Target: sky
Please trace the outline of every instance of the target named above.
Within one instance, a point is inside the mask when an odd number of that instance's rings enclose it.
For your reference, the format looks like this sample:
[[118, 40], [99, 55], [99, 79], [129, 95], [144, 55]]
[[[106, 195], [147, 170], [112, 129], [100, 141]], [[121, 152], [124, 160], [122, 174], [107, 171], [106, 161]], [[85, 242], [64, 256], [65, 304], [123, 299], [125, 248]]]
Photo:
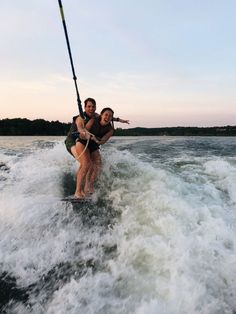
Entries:
[[[236, 0], [102, 0], [62, 0], [80, 96], [82, 103], [88, 96], [96, 99], [98, 113], [104, 107], [110, 106], [115, 112], [115, 116], [131, 120], [129, 127], [213, 126], [236, 125], [236, 21], [235, 17], [236, 7]], [[69, 122], [78, 112], [76, 95], [66, 42], [57, 0], [26, 0], [18, 1], [0, 0], [0, 33], [1, 42], [0, 51], [0, 119], [13, 118], [43, 119], [53, 121]]]

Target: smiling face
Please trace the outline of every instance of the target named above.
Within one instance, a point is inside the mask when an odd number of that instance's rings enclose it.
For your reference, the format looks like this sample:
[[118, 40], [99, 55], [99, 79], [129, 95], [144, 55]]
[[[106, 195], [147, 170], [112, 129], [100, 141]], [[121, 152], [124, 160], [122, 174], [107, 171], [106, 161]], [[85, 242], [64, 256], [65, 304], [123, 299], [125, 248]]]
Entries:
[[113, 117], [113, 112], [110, 110], [108, 109], [104, 111], [101, 115], [100, 124], [102, 125], [106, 125], [110, 123]]
[[85, 110], [86, 114], [90, 117], [93, 117], [96, 110], [96, 105], [92, 102], [91, 101], [87, 101], [85, 105]]

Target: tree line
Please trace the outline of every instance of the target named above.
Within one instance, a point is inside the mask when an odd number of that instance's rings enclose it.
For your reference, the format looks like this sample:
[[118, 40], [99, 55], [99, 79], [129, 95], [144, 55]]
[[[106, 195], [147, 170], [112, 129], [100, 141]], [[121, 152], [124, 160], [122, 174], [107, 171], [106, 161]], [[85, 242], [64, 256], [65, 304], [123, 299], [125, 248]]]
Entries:
[[140, 127], [128, 129], [122, 129], [118, 128], [116, 131], [116, 135], [121, 136], [236, 136], [236, 126], [224, 126], [222, 127], [174, 127], [152, 128], [144, 128]]
[[[57, 121], [47, 121], [43, 119], [30, 120], [25, 118], [16, 118], [14, 119], [0, 119], [0, 135], [17, 136], [25, 136], [29, 135], [34, 136], [38, 136], [42, 135], [49, 136], [65, 136], [68, 132], [72, 123], [64, 123]], [[139, 127], [126, 129], [118, 128], [116, 129], [115, 134], [117, 136], [236, 136], [236, 126], [223, 126], [219, 127], [173, 127], [151, 128], [147, 128]]]
[[61, 135], [66, 135], [69, 129], [71, 124], [69, 123], [62, 123], [58, 121], [47, 121], [43, 119], [30, 120], [25, 118], [17, 118], [13, 119], [4, 119], [0, 120], [0, 135], [9, 135], [9, 136], [13, 135], [15, 136], [32, 135], [36, 136], [37, 135], [46, 135], [44, 136], [56, 135], [60, 136]]

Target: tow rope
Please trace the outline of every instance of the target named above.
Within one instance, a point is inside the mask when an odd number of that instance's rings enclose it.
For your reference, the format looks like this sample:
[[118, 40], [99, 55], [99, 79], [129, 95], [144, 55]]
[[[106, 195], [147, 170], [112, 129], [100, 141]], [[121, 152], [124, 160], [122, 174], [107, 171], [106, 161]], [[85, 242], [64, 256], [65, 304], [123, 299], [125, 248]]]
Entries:
[[77, 102], [79, 110], [80, 115], [82, 119], [85, 119], [81, 103], [81, 100], [79, 94], [77, 83], [77, 77], [76, 77], [74, 68], [72, 56], [69, 40], [66, 24], [64, 14], [63, 8], [61, 0], [58, 0], [58, 2], [60, 10], [62, 21], [63, 26], [66, 40], [69, 56], [72, 70], [74, 83], [75, 85], [77, 100]]
[[78, 157], [78, 162], [80, 158], [83, 154], [84, 154], [88, 146], [90, 139], [91, 138], [88, 138], [86, 143], [85, 147]]
[[83, 155], [87, 148], [90, 140], [91, 138], [95, 138], [96, 140], [96, 136], [88, 131], [86, 131], [90, 136], [87, 140], [85, 147], [79, 156], [77, 157], [78, 159]]

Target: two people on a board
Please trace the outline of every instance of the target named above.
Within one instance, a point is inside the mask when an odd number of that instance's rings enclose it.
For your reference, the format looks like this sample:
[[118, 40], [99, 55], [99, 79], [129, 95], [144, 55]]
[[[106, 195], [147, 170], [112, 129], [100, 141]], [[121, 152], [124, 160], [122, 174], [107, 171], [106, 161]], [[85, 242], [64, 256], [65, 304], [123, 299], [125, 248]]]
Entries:
[[72, 124], [66, 139], [65, 141], [66, 147], [69, 152], [80, 164], [76, 176], [76, 188], [74, 196], [75, 198], [82, 199], [94, 192], [94, 183], [101, 170], [102, 162], [99, 147], [107, 142], [114, 133], [114, 126], [113, 121], [117, 121], [123, 123], [129, 123], [129, 120], [125, 120], [120, 118], [115, 118], [113, 110], [108, 107], [102, 109], [100, 115], [96, 113], [96, 101], [92, 98], [87, 98], [84, 102], [84, 119], [78, 115], [73, 118]]

